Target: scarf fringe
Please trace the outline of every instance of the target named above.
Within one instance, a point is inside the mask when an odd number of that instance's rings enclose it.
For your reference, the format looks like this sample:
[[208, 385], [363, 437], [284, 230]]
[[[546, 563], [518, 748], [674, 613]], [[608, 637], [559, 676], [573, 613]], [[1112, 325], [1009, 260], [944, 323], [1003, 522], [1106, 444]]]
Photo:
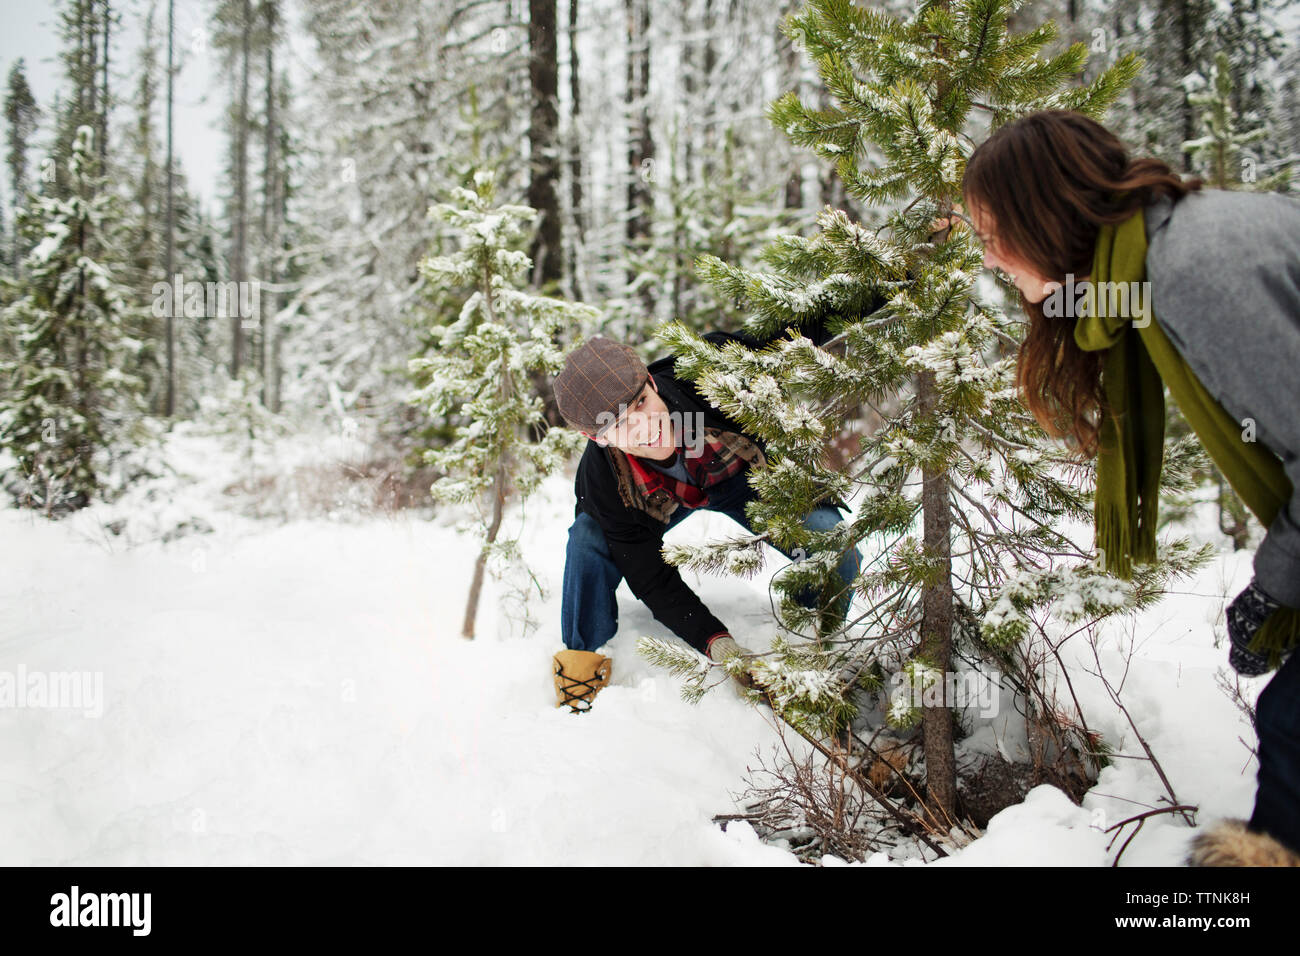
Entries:
[[1095, 516], [1096, 546], [1099, 550], [1103, 566], [1109, 574], [1127, 580], [1132, 576], [1133, 545], [1130, 524], [1122, 520], [1121, 510], [1118, 506], [1098, 504]]

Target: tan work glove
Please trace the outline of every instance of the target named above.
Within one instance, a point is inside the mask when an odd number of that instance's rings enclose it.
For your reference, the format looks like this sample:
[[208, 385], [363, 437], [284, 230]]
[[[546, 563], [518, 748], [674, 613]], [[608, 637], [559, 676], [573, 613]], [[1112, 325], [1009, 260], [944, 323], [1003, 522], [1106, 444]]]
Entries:
[[[739, 645], [729, 633], [723, 632], [709, 639], [706, 645], [708, 658], [715, 663], [722, 664], [735, 655], [753, 655], [752, 651]], [[742, 686], [748, 689], [761, 689], [761, 685], [757, 680], [751, 667], [738, 674], [732, 674], [733, 678]]]

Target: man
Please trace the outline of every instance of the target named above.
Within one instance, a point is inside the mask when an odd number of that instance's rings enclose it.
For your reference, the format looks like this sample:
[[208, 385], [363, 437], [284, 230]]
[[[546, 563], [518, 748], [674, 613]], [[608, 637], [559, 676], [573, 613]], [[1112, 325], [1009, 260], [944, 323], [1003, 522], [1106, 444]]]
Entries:
[[[557, 405], [568, 424], [590, 438], [577, 470], [575, 519], [569, 531], [562, 599], [561, 625], [564, 648], [553, 657], [558, 707], [568, 704], [574, 712], [589, 710], [596, 693], [610, 681], [613, 662], [597, 650], [616, 634], [618, 613], [615, 590], [622, 579], [661, 623], [717, 664], [744, 650], [683, 580], [677, 568], [665, 562], [661, 552], [663, 533], [701, 508], [725, 513], [749, 529], [743, 506], [755, 495], [747, 480], [749, 470], [766, 464], [762, 445], [700, 395], [692, 384], [676, 376], [673, 356], [645, 365], [630, 347], [597, 336], [572, 353], [553, 384]], [[846, 586], [836, 612], [847, 613], [849, 586], [860, 568], [860, 555], [855, 551], [845, 555], [838, 571]], [[843, 520], [837, 508], [826, 506], [813, 511], [803, 523], [811, 530], [828, 530]], [[713, 332], [704, 339], [717, 344], [736, 340], [753, 349], [763, 344], [744, 336]], [[819, 344], [827, 336], [819, 330], [807, 335]], [[812, 608], [816, 595], [803, 595], [800, 603]]]

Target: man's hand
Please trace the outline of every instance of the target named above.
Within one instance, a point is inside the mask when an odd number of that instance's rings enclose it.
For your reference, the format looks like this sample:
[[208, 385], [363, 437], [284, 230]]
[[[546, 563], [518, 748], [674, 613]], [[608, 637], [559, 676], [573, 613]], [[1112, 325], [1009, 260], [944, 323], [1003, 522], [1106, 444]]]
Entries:
[[[709, 639], [706, 645], [707, 655], [712, 662], [723, 665], [730, 658], [737, 655], [752, 656], [753, 652], [737, 644], [728, 632], [722, 632]], [[761, 689], [761, 685], [756, 681], [751, 669], [747, 668], [739, 673], [732, 673], [733, 678], [742, 686], [748, 689]]]
[[1226, 613], [1227, 627], [1231, 643], [1229, 661], [1234, 670], [1243, 676], [1258, 676], [1265, 673], [1270, 669], [1267, 655], [1261, 655], [1250, 650], [1248, 646], [1269, 616], [1280, 606], [1259, 588], [1253, 579], [1251, 584], [1239, 594], [1229, 606]]

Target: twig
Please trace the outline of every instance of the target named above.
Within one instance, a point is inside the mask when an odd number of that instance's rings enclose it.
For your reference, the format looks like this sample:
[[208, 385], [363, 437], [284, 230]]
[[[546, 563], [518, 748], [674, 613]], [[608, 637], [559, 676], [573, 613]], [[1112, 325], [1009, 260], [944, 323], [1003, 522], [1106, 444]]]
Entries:
[[[1120, 858], [1127, 847], [1140, 831], [1146, 819], [1159, 814], [1175, 812], [1182, 812], [1185, 819], [1189, 820], [1189, 825], [1195, 826], [1187, 815], [1187, 811], [1196, 812], [1200, 810], [1198, 806], [1176, 804], [1166, 807], [1147, 811], [1130, 817], [1106, 828], [1102, 831], [1121, 830], [1130, 823], [1136, 822], [1137, 825], [1121, 846], [1110, 866], [1117, 867]], [[1107, 845], [1108, 852], [1120, 834], [1118, 832]]]
[[[1113, 702], [1124, 716], [1133, 730], [1152, 765], [1164, 786], [1175, 808], [1179, 807], [1179, 802], [1167, 776], [1147, 741], [1140, 731], [1131, 714], [1123, 703], [1118, 689], [1114, 687], [1104, 673], [1100, 660], [1095, 633], [1090, 634], [1089, 642], [1097, 668], [1095, 674], [1102, 682]], [[1132, 651], [1131, 645], [1125, 660], [1125, 679], [1131, 664]], [[1195, 826], [1194, 821], [1184, 811], [1183, 816], [1189, 826]]]

